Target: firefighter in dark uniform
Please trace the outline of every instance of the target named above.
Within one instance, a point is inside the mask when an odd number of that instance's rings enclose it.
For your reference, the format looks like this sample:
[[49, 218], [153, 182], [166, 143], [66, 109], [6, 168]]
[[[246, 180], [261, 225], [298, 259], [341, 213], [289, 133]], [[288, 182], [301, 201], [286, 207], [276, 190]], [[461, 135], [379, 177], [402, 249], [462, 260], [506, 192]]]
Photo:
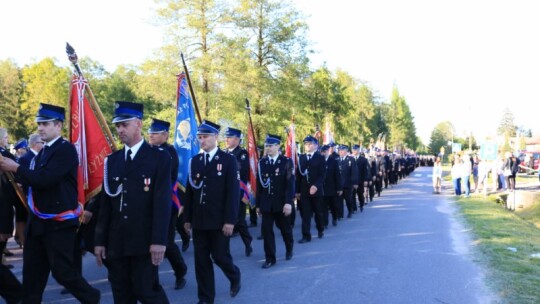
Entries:
[[[340, 145], [338, 150], [339, 152], [338, 164], [342, 183], [343, 195], [342, 197], [345, 201], [348, 211], [347, 217], [351, 218], [353, 213], [355, 212], [355, 206], [354, 195], [358, 186], [358, 167], [355, 162], [354, 158], [348, 154], [348, 146], [344, 145]], [[341, 209], [343, 209], [343, 204], [344, 203], [340, 202]]]
[[171, 215], [171, 159], [169, 153], [150, 146], [142, 136], [143, 104], [119, 101], [116, 105], [113, 119], [119, 138], [124, 144], [124, 148], [110, 154], [105, 160], [104, 171], [103, 193], [95, 234], [95, 253], [98, 265], [106, 261], [115, 304], [116, 303], [168, 303], [167, 296], [159, 284], [158, 266], [163, 260], [168, 242], [169, 226]]
[[324, 192], [323, 200], [325, 204], [324, 208], [325, 210], [323, 217], [324, 217], [325, 226], [329, 225], [328, 224], [328, 211], [330, 211], [332, 218], [332, 222], [333, 226], [337, 226], [338, 216], [338, 200], [342, 199], [342, 187], [341, 178], [337, 161], [335, 157], [331, 154], [329, 145], [325, 145], [321, 147], [321, 153], [325, 159], [325, 175], [324, 184], [323, 188]]
[[376, 158], [372, 153], [368, 160], [370, 164], [370, 173], [371, 179], [369, 185], [369, 194], [370, 202], [372, 202], [374, 197], [378, 174], [378, 166]]
[[368, 160], [364, 157], [364, 153], [360, 151], [362, 148], [358, 145], [353, 145], [352, 152], [353, 150], [353, 157], [357, 166], [358, 172], [358, 187], [353, 195], [353, 201], [355, 201], [356, 194], [358, 197], [360, 212], [363, 212], [364, 207], [366, 203], [364, 193], [365, 189], [369, 184], [371, 178], [369, 168]]
[[[165, 252], [165, 256], [168, 260], [174, 272], [176, 278], [175, 283], [175, 290], [181, 289], [186, 285], [185, 275], [187, 272], [187, 266], [178, 247], [175, 242], [175, 229], [178, 217], [181, 217], [182, 208], [178, 199], [178, 195], [175, 201], [171, 200], [171, 216], [169, 226], [167, 247]], [[153, 146], [163, 150], [169, 153], [171, 157], [171, 189], [176, 188], [176, 192], [181, 191], [182, 190], [177, 189], [177, 181], [179, 162], [178, 155], [175, 148], [167, 143], [169, 133], [170, 123], [162, 120], [155, 119], [154, 118], [148, 131], [149, 137], [149, 143]]]
[[[4, 172], [0, 170], [0, 260], [8, 239], [12, 236], [14, 227], [13, 222], [13, 218], [14, 212], [13, 207], [13, 203], [16, 199], [16, 195], [12, 185]], [[21, 284], [13, 274], [8, 267], [0, 262], [0, 295], [8, 304], [19, 303], [22, 298], [22, 288]], [[6, 128], [0, 128], [0, 152], [3, 157], [14, 159], [16, 158], [4, 148], [8, 145], [8, 134]]]
[[384, 187], [385, 189], [388, 188], [389, 181], [392, 170], [392, 162], [389, 155], [388, 156], [389, 151], [387, 150], [385, 150], [383, 154], [384, 172]]
[[323, 156], [317, 151], [318, 147], [318, 141], [315, 137], [308, 135], [304, 140], [304, 147], [306, 153], [299, 156], [296, 179], [296, 198], [301, 201], [300, 205], [302, 221], [302, 238], [298, 243], [306, 243], [311, 241], [311, 219], [314, 215], [319, 238], [324, 237], [323, 204], [323, 192], [325, 172], [325, 161]]
[[[247, 186], [249, 177], [249, 161], [248, 152], [239, 146], [242, 135], [241, 131], [237, 129], [229, 127], [225, 133], [226, 139], [226, 152], [235, 156], [240, 174], [240, 180], [244, 185], [247, 190]], [[240, 236], [245, 246], [245, 255], [250, 256], [253, 250], [251, 244], [253, 239], [248, 229], [246, 221], [246, 204], [250, 209], [249, 201], [245, 201], [241, 198], [239, 201], [239, 208], [238, 221], [235, 226], [235, 230]]]
[[61, 136], [65, 113], [64, 108], [46, 104], [41, 104], [37, 114], [36, 120], [41, 138], [46, 143], [44, 147], [35, 158], [30, 168], [26, 168], [7, 158], [0, 162], [0, 170], [16, 172], [21, 182], [29, 186], [28, 203], [31, 211], [28, 218], [23, 255], [23, 303], [41, 303], [42, 297], [50, 271], [53, 277], [82, 303], [98, 303], [100, 299], [100, 292], [89, 285], [76, 268], [74, 264], [74, 250], [79, 219], [82, 209], [77, 200], [77, 181], [78, 157], [75, 147]]
[[290, 260], [293, 255], [293, 239], [292, 230], [288, 218], [292, 211], [295, 192], [295, 176], [294, 167], [291, 159], [279, 154], [279, 147], [282, 139], [278, 136], [269, 134], [266, 138], [265, 143], [265, 156], [259, 162], [258, 166], [257, 193], [256, 204], [258, 213], [262, 214], [262, 231], [264, 239], [265, 262], [261, 267], [265, 269], [272, 267], [276, 262], [276, 251], [275, 238], [273, 228], [275, 223], [282, 235], [286, 250], [286, 260]]
[[202, 152], [192, 158], [189, 165], [188, 181], [184, 211], [186, 231], [192, 230], [194, 250], [196, 279], [197, 278], [199, 303], [213, 303], [215, 296], [215, 286], [213, 262], [221, 269], [230, 282], [230, 296], [235, 297], [239, 292], [241, 285], [241, 274], [239, 268], [234, 264], [230, 251], [230, 237], [238, 220], [238, 208], [240, 197], [240, 178], [236, 160], [234, 156], [218, 149], [217, 143], [220, 126], [210, 121], [203, 121], [198, 128], [197, 135]]

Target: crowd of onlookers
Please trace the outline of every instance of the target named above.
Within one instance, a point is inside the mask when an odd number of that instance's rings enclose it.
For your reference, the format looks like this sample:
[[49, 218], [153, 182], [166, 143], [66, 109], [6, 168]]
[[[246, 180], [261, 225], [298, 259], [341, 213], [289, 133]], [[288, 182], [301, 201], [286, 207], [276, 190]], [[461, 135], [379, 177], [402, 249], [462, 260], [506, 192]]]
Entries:
[[[520, 159], [510, 152], [498, 155], [494, 161], [483, 161], [476, 155], [462, 154], [464, 155], [454, 154], [451, 163], [451, 177], [454, 190], [456, 196], [464, 195], [469, 198], [470, 194], [482, 190], [487, 191], [488, 185], [490, 179], [493, 186], [493, 191], [514, 191], [516, 186], [516, 176], [519, 171], [520, 163]], [[434, 168], [434, 173], [441, 174]], [[434, 181], [434, 189], [437, 188]]]

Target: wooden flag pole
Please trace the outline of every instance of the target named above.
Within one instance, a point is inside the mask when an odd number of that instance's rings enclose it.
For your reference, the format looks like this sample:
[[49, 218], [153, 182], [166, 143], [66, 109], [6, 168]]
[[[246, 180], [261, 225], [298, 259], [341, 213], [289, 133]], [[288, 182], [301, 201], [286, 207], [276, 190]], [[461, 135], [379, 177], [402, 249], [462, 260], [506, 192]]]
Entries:
[[255, 131], [254, 130], [251, 115], [251, 109], [249, 100], [246, 97], [245, 101], [246, 105], [246, 109], [248, 113], [249, 123], [250, 128], [253, 135], [254, 142], [256, 143]]
[[[110, 147], [113, 152], [117, 150], [112, 134], [95, 98], [91, 89], [87, 83], [85, 86], [85, 91], [87, 95], [89, 103], [97, 119], [100, 126], [106, 137]], [[82, 72], [78, 63], [78, 57], [73, 47], [68, 43], [66, 43], [66, 52], [70, 61], [74, 66], [77, 73], [79, 77], [83, 77]]]
[[198, 104], [195, 96], [194, 91], [190, 78], [189, 70], [188, 69], [184, 59], [183, 53], [181, 53], [181, 57], [188, 84], [188, 85], [192, 99], [193, 104], [196, 111], [197, 117], [200, 124], [202, 121], [202, 119], [199, 110]]

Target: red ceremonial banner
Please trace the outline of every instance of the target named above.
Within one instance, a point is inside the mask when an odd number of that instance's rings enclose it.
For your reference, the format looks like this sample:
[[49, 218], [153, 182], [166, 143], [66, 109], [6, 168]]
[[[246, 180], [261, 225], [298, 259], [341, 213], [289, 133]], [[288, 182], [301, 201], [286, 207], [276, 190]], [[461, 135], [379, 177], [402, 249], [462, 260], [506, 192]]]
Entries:
[[101, 128], [94, 112], [91, 107], [86, 95], [86, 90], [90, 89], [87, 81], [81, 76], [74, 76], [71, 83], [70, 108], [70, 118], [71, 126], [70, 139], [77, 151], [79, 157], [78, 180], [78, 197], [79, 203], [85, 204], [87, 202], [100, 191], [103, 182], [104, 170], [104, 160], [112, 151], [104, 133]]
[[292, 122], [288, 129], [288, 133], [285, 150], [285, 156], [291, 159], [293, 163], [294, 168], [296, 169], [297, 161], [297, 154], [295, 134], [295, 127], [293, 123]]

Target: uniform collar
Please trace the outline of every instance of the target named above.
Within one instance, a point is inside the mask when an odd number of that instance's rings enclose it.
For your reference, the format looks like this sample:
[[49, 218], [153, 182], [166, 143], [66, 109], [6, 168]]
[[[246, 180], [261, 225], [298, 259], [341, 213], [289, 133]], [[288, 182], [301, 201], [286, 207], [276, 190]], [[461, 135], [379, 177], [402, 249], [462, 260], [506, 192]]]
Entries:
[[59, 136], [50, 141], [45, 144], [46, 146], [50, 147], [62, 136]]
[[218, 151], [218, 147], [216, 146], [215, 148], [208, 152], [205, 151], [204, 154], [209, 154], [209, 159], [211, 162], [217, 152]]
[[131, 147], [129, 147], [125, 146], [125, 157], [127, 157], [127, 152], [129, 148], [132, 152], [131, 157], [132, 161], [135, 157], [138, 151], [144, 142], [144, 139], [141, 139], [139, 142]]
[[268, 156], [269, 160], [273, 160], [274, 164], [276, 163], [278, 156], [279, 158], [279, 153], [277, 154], [273, 157], [269, 156], [271, 155]]

